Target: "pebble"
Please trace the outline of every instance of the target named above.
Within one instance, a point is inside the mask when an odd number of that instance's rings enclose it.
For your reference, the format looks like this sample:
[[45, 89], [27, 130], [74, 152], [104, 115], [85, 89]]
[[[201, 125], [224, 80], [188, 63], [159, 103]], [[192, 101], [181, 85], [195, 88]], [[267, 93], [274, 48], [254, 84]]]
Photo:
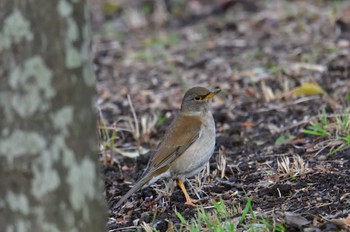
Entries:
[[151, 221], [151, 217], [149, 213], [147, 212], [145, 212], [141, 214], [140, 221], [143, 222], [149, 223]]

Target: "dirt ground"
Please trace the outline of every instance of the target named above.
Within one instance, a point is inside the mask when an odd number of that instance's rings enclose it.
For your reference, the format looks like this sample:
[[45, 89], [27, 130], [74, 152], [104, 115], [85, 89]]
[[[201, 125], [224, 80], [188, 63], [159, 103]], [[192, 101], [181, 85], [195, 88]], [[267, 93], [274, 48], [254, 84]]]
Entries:
[[[330, 155], [333, 139], [311, 135], [303, 132], [323, 111], [330, 115], [339, 114], [349, 114], [350, 98], [350, 6], [347, 1], [173, 1], [157, 1], [157, 5], [147, 1], [139, 1], [140, 6], [129, 4], [97, 7], [92, 5], [92, 17], [95, 30], [92, 46], [95, 72], [97, 76], [98, 105], [100, 120], [101, 160], [110, 216], [108, 226], [110, 231], [139, 231], [144, 221], [159, 231], [165, 231], [173, 225], [178, 225], [180, 221], [174, 211], [180, 212], [186, 219], [193, 218], [197, 211], [194, 207], [184, 205], [185, 198], [177, 186], [172, 193], [167, 192], [164, 183], [160, 181], [135, 193], [120, 210], [113, 206], [130, 188], [143, 172], [152, 151], [161, 139], [167, 127], [178, 111], [184, 92], [192, 86], [214, 87], [219, 85], [223, 91], [213, 102], [211, 107], [216, 123], [217, 137], [215, 151], [206, 170], [190, 180], [192, 187], [186, 184], [192, 198], [201, 197], [200, 205], [211, 207], [213, 200], [223, 199], [226, 205], [243, 209], [248, 197], [252, 198], [252, 206], [255, 213], [285, 225], [288, 231], [345, 231], [350, 228], [341, 220], [350, 216], [350, 149], [345, 149]], [[294, 90], [304, 83], [316, 83], [324, 89], [324, 93], [297, 94]], [[287, 173], [281, 169], [281, 162], [289, 158], [291, 171]], [[124, 155], [139, 156], [132, 159]], [[237, 227], [238, 231], [243, 231], [245, 227]], [[140, 10], [134, 12], [132, 6]]]

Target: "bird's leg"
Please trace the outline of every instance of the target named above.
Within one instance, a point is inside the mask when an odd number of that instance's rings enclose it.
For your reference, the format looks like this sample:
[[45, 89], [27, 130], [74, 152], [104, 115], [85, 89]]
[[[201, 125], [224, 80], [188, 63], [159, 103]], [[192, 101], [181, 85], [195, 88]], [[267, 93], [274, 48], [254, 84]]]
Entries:
[[186, 200], [186, 203], [184, 204], [195, 206], [195, 203], [199, 202], [198, 201], [191, 198], [187, 192], [185, 187], [183, 183], [180, 179], [177, 179], [176, 181], [179, 186], [183, 192], [185, 196]]

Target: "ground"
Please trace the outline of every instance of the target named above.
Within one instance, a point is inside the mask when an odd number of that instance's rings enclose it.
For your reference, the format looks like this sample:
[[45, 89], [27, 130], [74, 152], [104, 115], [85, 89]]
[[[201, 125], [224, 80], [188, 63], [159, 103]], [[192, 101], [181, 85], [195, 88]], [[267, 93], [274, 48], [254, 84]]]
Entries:
[[[214, 100], [211, 107], [216, 123], [217, 138], [215, 151], [207, 168], [201, 173], [187, 182], [187, 188], [193, 198], [201, 197], [199, 205], [210, 211], [213, 199], [218, 202], [221, 198], [226, 206], [236, 208], [236, 213], [231, 219], [240, 218], [249, 198], [252, 203], [252, 209], [256, 216], [267, 218], [274, 224], [282, 224], [287, 231], [345, 231], [350, 228], [350, 124], [349, 120], [350, 102], [350, 20], [346, 12], [350, 12], [350, 5], [345, 1], [192, 1], [156, 2], [139, 1], [138, 6], [109, 2], [102, 5], [91, 5], [94, 30], [92, 49], [97, 82], [100, 146], [100, 156], [109, 207], [109, 217], [108, 227], [110, 231], [135, 231], [146, 225], [163, 232], [172, 227], [179, 229], [180, 220], [175, 212], [179, 212], [187, 221], [197, 214], [197, 208], [184, 205], [185, 199], [178, 186], [172, 192], [160, 181], [137, 192], [119, 210], [113, 206], [126, 193], [142, 173], [152, 152], [160, 141], [167, 127], [178, 111], [184, 92], [192, 86], [219, 87], [223, 90]], [[238, 224], [237, 231], [248, 229], [244, 224]]]

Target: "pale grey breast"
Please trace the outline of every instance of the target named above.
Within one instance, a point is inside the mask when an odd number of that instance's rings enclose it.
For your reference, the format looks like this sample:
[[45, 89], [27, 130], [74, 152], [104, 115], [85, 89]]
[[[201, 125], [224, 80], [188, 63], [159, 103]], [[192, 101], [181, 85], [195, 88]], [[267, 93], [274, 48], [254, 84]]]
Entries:
[[214, 151], [215, 145], [215, 123], [212, 115], [210, 111], [208, 111], [204, 121], [202, 127], [198, 140], [194, 143], [177, 159], [172, 163], [170, 173], [176, 174], [176, 178], [186, 177], [190, 177], [196, 174], [202, 170], [207, 162], [208, 162]]

